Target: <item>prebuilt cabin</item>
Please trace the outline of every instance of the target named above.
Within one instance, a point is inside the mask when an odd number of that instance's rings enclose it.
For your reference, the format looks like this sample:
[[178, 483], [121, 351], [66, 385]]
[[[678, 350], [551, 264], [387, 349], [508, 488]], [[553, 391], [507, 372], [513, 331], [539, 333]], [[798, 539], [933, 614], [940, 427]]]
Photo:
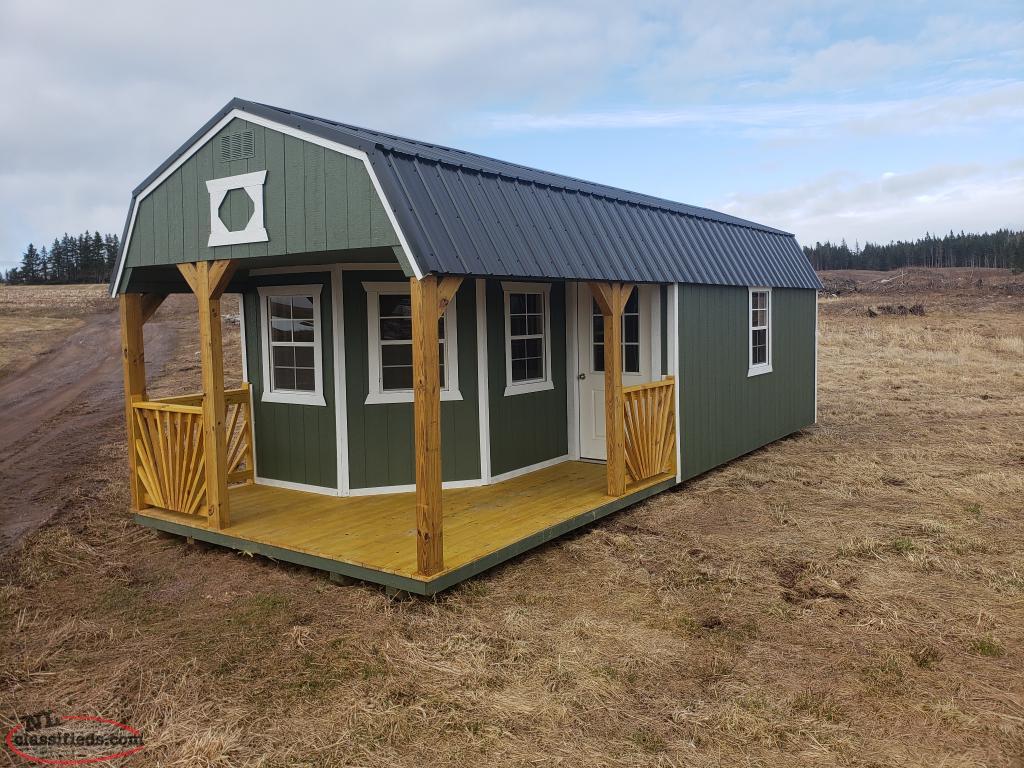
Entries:
[[[419, 594], [433, 594], [544, 543], [810, 425], [816, 416], [816, 277], [793, 235], [737, 217], [239, 99], [229, 103], [134, 190], [112, 288], [120, 303], [132, 504], [138, 524]], [[147, 397], [142, 327], [168, 293], [196, 295], [203, 392], [164, 398]], [[242, 386], [224, 389], [221, 296], [238, 293], [243, 356]]]

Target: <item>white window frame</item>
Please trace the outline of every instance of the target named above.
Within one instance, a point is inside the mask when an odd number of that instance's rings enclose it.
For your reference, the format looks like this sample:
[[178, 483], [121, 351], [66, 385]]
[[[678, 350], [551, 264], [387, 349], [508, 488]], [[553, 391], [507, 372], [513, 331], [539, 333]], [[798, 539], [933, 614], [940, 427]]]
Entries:
[[[362, 282], [366, 295], [367, 313], [368, 353], [368, 394], [364, 404], [411, 403], [414, 399], [413, 390], [383, 390], [380, 374], [381, 359], [380, 354], [379, 295], [410, 295], [409, 282], [392, 281], [388, 282]], [[463, 399], [459, 387], [457, 323], [456, 298], [454, 296], [444, 313], [445, 335], [444, 347], [445, 386], [441, 388], [440, 397], [441, 401], [459, 401]]]
[[[773, 306], [772, 297], [772, 289], [768, 287], [749, 287], [748, 292], [748, 302], [746, 315], [748, 364], [748, 377], [760, 375], [772, 372], [773, 343], [772, 332], [772, 310]], [[753, 322], [753, 297], [754, 293], [765, 293], [767, 303], [765, 312], [767, 325], [754, 327]], [[765, 330], [767, 349], [766, 362], [755, 365], [753, 360], [754, 330]]]
[[[323, 321], [320, 298], [323, 286], [319, 284], [300, 285], [268, 286], [258, 288], [260, 303], [261, 349], [263, 381], [261, 401], [265, 402], [320, 406], [326, 406], [323, 385], [323, 340], [321, 326]], [[268, 301], [269, 297], [285, 297], [287, 296], [312, 296], [313, 301], [314, 335], [314, 377], [315, 389], [311, 392], [288, 390], [273, 390], [272, 385], [270, 327]]]
[[[551, 320], [550, 283], [502, 282], [504, 314], [505, 338], [506, 386], [504, 392], [505, 397], [540, 391], [550, 390], [554, 388], [551, 365], [551, 347], [552, 339], [550, 327]], [[512, 382], [510, 298], [511, 293], [528, 293], [542, 296], [544, 311], [544, 320], [542, 340], [544, 347], [544, 378], [532, 381]]]

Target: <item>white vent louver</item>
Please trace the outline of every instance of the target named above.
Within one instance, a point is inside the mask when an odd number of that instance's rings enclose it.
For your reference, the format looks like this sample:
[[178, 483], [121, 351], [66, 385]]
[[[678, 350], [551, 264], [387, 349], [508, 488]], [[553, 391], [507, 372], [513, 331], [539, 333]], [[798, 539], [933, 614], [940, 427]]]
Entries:
[[219, 154], [221, 162], [227, 162], [254, 157], [254, 132], [250, 130], [223, 136], [219, 139]]

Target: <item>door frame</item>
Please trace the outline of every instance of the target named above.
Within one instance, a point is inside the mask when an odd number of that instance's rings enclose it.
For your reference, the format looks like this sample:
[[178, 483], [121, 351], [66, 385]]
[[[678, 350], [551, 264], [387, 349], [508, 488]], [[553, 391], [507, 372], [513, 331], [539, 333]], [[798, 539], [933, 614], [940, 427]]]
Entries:
[[[579, 326], [579, 297], [582, 292], [586, 292], [587, 298], [591, 298], [588, 281], [566, 281], [566, 369], [568, 402], [567, 407], [567, 425], [570, 459], [603, 463], [604, 459], [594, 459], [582, 456], [581, 444], [582, 422], [579, 369], [581, 332]], [[637, 289], [645, 293], [648, 303], [649, 327], [649, 348], [650, 364], [647, 373], [651, 382], [663, 379], [661, 349], [661, 295], [660, 284], [647, 284], [637, 283]], [[671, 369], [671, 350], [669, 350], [669, 358], [664, 364]]]

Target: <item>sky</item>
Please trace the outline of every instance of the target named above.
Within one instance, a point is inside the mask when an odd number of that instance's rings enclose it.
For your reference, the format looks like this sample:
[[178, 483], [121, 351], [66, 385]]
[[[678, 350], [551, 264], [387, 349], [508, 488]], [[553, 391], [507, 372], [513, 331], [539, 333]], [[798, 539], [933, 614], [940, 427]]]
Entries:
[[860, 1], [668, 2], [664, 0], [359, 2], [184, 0], [165, 2], [0, 0], [0, 270], [15, 266], [28, 242], [44, 244], [66, 231], [122, 232], [132, 189], [233, 96], [440, 143], [569, 175], [727, 212], [793, 232], [803, 245], [819, 241], [880, 242], [938, 232], [1024, 228], [1024, 2]]

